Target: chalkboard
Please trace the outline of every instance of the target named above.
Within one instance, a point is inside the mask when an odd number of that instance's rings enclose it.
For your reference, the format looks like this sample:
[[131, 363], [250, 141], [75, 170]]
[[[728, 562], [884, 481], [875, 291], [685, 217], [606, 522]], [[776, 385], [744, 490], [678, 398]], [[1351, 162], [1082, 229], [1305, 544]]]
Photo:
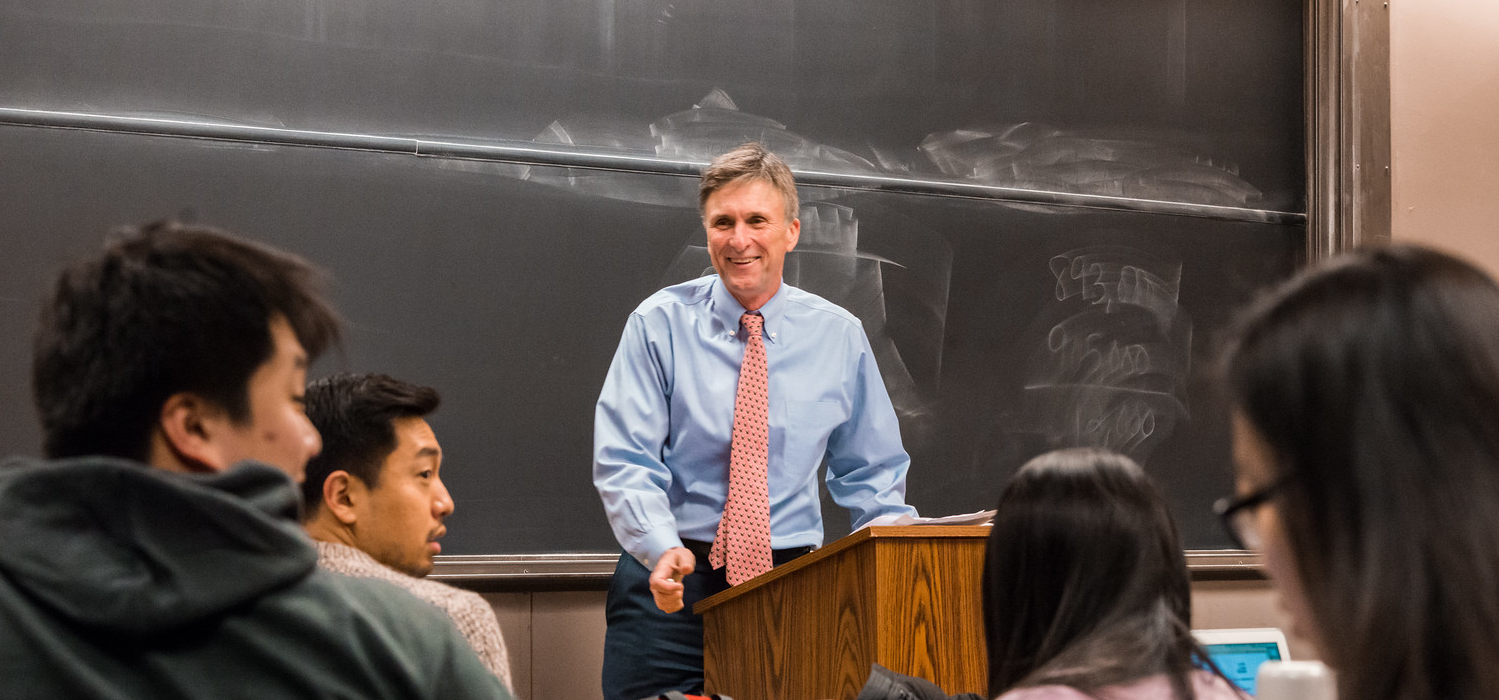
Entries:
[[[803, 181], [803, 243], [788, 259], [788, 280], [846, 306], [866, 323], [913, 459], [908, 500], [928, 515], [990, 508], [1006, 476], [1028, 458], [1055, 445], [1104, 444], [1137, 456], [1166, 489], [1190, 549], [1225, 547], [1207, 505], [1229, 490], [1226, 413], [1203, 375], [1214, 334], [1255, 290], [1292, 272], [1304, 247], [1299, 5], [1172, 0], [968, 2], [448, 2], [441, 4], [309, 2], [277, 8], [225, 2], [72, 3], [61, 9], [0, 8], [0, 228], [0, 398], [10, 409], [0, 428], [0, 452], [36, 453], [40, 442], [28, 395], [29, 338], [40, 297], [61, 263], [98, 247], [109, 227], [173, 215], [209, 223], [300, 253], [333, 273], [332, 293], [350, 324], [345, 353], [324, 359], [312, 372], [381, 371], [440, 388], [445, 406], [431, 419], [446, 452], [445, 478], [458, 503], [444, 552], [466, 554], [611, 551], [615, 547], [589, 479], [593, 405], [628, 311], [660, 286], [700, 275], [707, 268], [691, 166], [751, 136], [785, 154]], [[849, 528], [842, 510], [827, 508], [829, 538]]]

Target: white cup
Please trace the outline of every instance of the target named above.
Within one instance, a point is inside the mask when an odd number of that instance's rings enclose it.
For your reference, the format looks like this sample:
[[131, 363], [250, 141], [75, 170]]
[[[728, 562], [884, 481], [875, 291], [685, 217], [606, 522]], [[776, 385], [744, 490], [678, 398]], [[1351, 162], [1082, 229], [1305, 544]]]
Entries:
[[1258, 667], [1256, 685], [1258, 700], [1336, 700], [1337, 695], [1334, 674], [1326, 665], [1317, 661], [1267, 661]]

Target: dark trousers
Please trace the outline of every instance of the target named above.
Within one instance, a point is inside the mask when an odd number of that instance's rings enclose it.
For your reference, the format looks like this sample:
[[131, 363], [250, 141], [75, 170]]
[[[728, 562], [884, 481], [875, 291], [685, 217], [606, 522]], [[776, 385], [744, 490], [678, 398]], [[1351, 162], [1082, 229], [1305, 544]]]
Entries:
[[[700, 695], [703, 690], [703, 619], [691, 611], [695, 603], [728, 588], [725, 569], [710, 570], [705, 547], [700, 555], [696, 552], [698, 543], [688, 543], [697, 556], [697, 570], [684, 578], [684, 608], [672, 614], [663, 613], [655, 604], [648, 582], [650, 571], [628, 554], [621, 555], [606, 600], [607, 624], [602, 679], [604, 700], [640, 700], [673, 690]], [[810, 551], [805, 547], [774, 551], [774, 564], [779, 565]]]

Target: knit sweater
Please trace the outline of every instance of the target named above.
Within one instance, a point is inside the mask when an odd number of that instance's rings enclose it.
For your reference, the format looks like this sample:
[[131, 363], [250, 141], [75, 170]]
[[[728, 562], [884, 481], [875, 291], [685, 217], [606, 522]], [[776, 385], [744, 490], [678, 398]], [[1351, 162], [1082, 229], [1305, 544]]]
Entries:
[[409, 591], [415, 596], [436, 606], [445, 612], [473, 648], [480, 660], [514, 693], [507, 651], [494, 610], [479, 594], [434, 581], [410, 576], [382, 564], [363, 551], [347, 545], [317, 541], [318, 566], [326, 570], [351, 576], [379, 579], [392, 583]]

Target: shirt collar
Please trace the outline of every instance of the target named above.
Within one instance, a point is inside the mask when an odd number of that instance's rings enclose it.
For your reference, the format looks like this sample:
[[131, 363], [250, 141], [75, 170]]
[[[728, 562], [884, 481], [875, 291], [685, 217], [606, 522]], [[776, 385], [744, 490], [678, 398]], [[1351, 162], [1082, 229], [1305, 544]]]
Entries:
[[[711, 292], [714, 319], [727, 331], [737, 334], [740, 327], [740, 317], [747, 311], [727, 289], [722, 280], [715, 276]], [[783, 279], [775, 295], [757, 311], [764, 318], [763, 331], [764, 339], [772, 343], [778, 343], [782, 330], [781, 320], [784, 315], [787, 285]]]

